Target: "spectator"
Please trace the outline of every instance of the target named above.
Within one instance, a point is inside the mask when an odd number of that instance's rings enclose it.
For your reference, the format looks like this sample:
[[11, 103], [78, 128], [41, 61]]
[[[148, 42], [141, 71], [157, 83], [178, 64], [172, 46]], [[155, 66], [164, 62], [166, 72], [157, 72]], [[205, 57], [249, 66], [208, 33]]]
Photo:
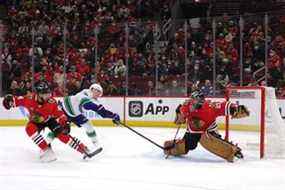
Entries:
[[[164, 23], [171, 15], [170, 11], [171, 1], [167, 0], [153, 1], [149, 0], [113, 1], [108, 0], [100, 1], [87, 1], [77, 0], [69, 1], [67, 7], [62, 0], [47, 1], [20, 1], [8, 5], [8, 15], [5, 29], [2, 55], [3, 61], [3, 80], [8, 81], [3, 87], [5, 92], [10, 88], [15, 89], [15, 83], [11, 84], [12, 80], [19, 81], [28, 76], [39, 80], [46, 78], [55, 88], [57, 94], [62, 94], [63, 82], [64, 64], [67, 78], [67, 88], [73, 92], [88, 87], [92, 82], [97, 81], [116, 87], [118, 92], [110, 89], [110, 93], [117, 93], [124, 95], [125, 89], [117, 80], [125, 76], [128, 64], [128, 74], [130, 78], [134, 76], [141, 82], [137, 84], [138, 88], [147, 86], [152, 92], [146, 91], [142, 95], [155, 94], [153, 79], [157, 73], [159, 78], [163, 75], [165, 82], [175, 80], [179, 83], [179, 78], [185, 74], [185, 68], [187, 68], [189, 83], [206, 80], [213, 71], [213, 42], [212, 23], [203, 19], [191, 19], [186, 31], [184, 27], [184, 22], [176, 22], [174, 27], [170, 25], [164, 25], [163, 30], [158, 39], [156, 21], [157, 17]], [[240, 70], [239, 65], [239, 26], [237, 18], [221, 17], [217, 19], [216, 37], [216, 56], [217, 88], [222, 91], [229, 83], [238, 83]], [[243, 84], [254, 82], [252, 78], [253, 73], [265, 65], [265, 38], [264, 27], [262, 19], [251, 17], [244, 19], [243, 37], [244, 41], [244, 70]], [[284, 77], [284, 66], [282, 62], [285, 56], [284, 27], [283, 17], [272, 15], [268, 26], [269, 35], [271, 39], [268, 44], [270, 49], [269, 60], [269, 84], [278, 88]], [[166, 86], [160, 81], [156, 82], [158, 94], [163, 94], [161, 86]], [[31, 65], [35, 66], [35, 76], [30, 76]], [[24, 88], [30, 88], [28, 80], [24, 80]], [[151, 77], [152, 85], [148, 84], [150, 80], [144, 77]], [[67, 38], [64, 45], [63, 41], [64, 35]], [[184, 85], [178, 83], [178, 87]], [[32, 45], [32, 35], [34, 40]], [[185, 60], [186, 55], [189, 60]]]
[[202, 93], [207, 97], [209, 97], [213, 96], [214, 92], [213, 94], [213, 86], [211, 84], [210, 80], [205, 80], [205, 82], [203, 86], [201, 88]]
[[185, 94], [185, 87], [183, 86], [180, 85], [182, 84], [179, 84], [177, 80], [172, 80], [170, 83], [169, 87], [168, 85], [168, 90], [169, 96], [184, 96]]

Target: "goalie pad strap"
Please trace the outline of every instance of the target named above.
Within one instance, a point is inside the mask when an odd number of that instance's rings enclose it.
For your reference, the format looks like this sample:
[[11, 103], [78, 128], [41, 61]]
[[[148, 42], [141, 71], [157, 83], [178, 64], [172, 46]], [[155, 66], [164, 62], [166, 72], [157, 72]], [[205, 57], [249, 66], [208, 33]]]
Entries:
[[221, 138], [210, 133], [205, 133], [201, 135], [200, 143], [205, 149], [214, 154], [230, 162], [233, 162], [234, 157], [236, 153], [240, 150], [240, 148], [222, 139]]
[[165, 141], [164, 146], [164, 152], [166, 155], [170, 155], [177, 156], [187, 154], [188, 151], [186, 151], [185, 144], [185, 140], [183, 139], [178, 139], [174, 141], [174, 140]]

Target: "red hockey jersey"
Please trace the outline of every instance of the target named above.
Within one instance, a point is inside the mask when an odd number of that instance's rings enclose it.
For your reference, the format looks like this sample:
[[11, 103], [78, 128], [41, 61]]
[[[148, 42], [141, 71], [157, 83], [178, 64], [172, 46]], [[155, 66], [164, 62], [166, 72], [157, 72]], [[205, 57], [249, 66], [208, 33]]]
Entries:
[[14, 96], [14, 100], [15, 104], [16, 107], [21, 106], [25, 107], [29, 112], [30, 114], [29, 119], [33, 121], [33, 118], [40, 116], [42, 121], [43, 122], [47, 121], [50, 117], [56, 118], [59, 123], [59, 124], [63, 125], [66, 123], [67, 119], [63, 111], [59, 109], [56, 100], [52, 97], [47, 100], [44, 102], [40, 103], [38, 95], [32, 93], [28, 95], [24, 96]]
[[216, 119], [219, 116], [228, 115], [230, 106], [234, 106], [234, 104], [230, 104], [232, 103], [226, 101], [222, 102], [212, 102], [207, 100], [202, 104], [201, 108], [197, 109], [193, 109], [193, 101], [190, 101], [182, 106], [180, 109], [181, 112], [186, 119], [187, 123], [187, 127], [190, 132], [195, 133], [203, 133], [207, 130], [214, 130], [217, 128]]

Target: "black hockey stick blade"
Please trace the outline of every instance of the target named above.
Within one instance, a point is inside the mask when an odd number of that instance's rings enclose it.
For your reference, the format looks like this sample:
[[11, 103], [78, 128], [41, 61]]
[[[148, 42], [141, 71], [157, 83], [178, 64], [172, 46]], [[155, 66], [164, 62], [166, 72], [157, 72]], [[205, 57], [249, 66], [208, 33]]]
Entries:
[[100, 153], [103, 149], [101, 146], [100, 148], [99, 148], [94, 151], [89, 153], [85, 153], [84, 157], [82, 158], [84, 159], [88, 158], [92, 158], [94, 156]]

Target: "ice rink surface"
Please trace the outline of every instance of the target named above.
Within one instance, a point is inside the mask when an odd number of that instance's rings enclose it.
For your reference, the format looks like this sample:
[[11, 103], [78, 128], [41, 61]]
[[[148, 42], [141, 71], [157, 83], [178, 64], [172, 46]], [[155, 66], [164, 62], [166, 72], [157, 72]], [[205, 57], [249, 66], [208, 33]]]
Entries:
[[[57, 140], [53, 142], [52, 146], [57, 156], [57, 161], [50, 163], [41, 163], [39, 160], [39, 150], [26, 135], [24, 128], [16, 128], [0, 127], [0, 190], [114, 190], [118, 189], [123, 190], [285, 190], [285, 159], [277, 159], [271, 160], [267, 159], [261, 160], [258, 157], [258, 152], [252, 148], [247, 148], [245, 145], [258, 137], [256, 133], [235, 132], [235, 137], [238, 139], [243, 151], [245, 158], [234, 163], [229, 163], [204, 150], [200, 147], [183, 157], [170, 157], [165, 160], [162, 150], [145, 140], [126, 128], [96, 128], [101, 143], [104, 149], [102, 153], [91, 160], [84, 162], [79, 154]], [[174, 137], [176, 129], [148, 128], [134, 128], [138, 131], [160, 144], [169, 139]], [[78, 137], [90, 146], [89, 139], [85, 136], [84, 131], [78, 128], [72, 128], [72, 134]], [[181, 128], [179, 136], [183, 135], [184, 129]]]

